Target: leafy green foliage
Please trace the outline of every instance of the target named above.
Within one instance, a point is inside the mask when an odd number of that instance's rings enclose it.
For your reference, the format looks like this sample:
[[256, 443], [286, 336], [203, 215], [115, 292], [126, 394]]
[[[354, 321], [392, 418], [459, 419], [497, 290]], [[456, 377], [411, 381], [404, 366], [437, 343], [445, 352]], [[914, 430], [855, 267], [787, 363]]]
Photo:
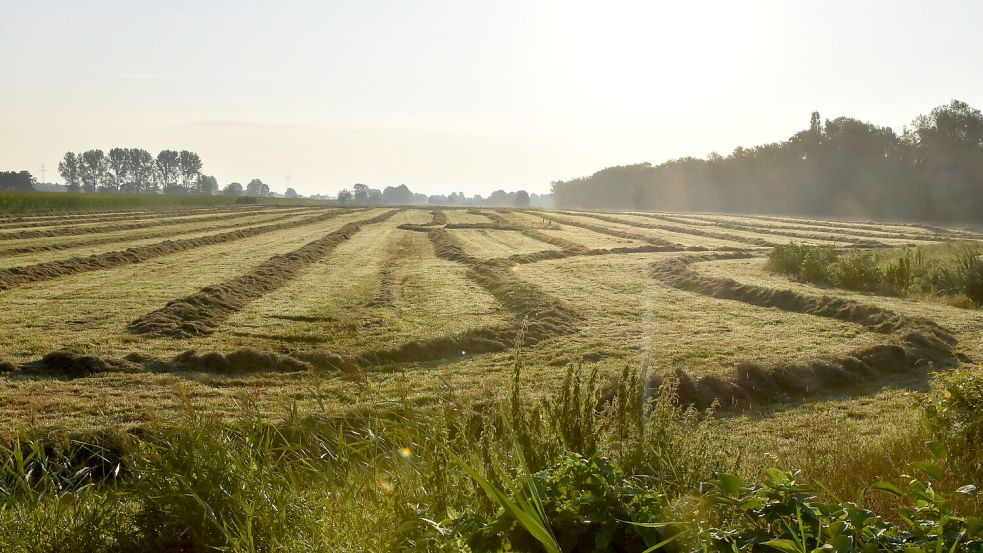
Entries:
[[809, 282], [828, 283], [845, 289], [894, 295], [903, 295], [912, 291], [941, 295], [963, 295], [978, 306], [983, 306], [983, 247], [976, 245], [965, 245], [953, 255], [941, 259], [925, 260], [923, 248], [912, 250], [905, 247], [897, 258], [887, 261], [871, 252], [856, 252], [841, 254], [831, 247], [799, 244], [795, 242], [773, 248], [769, 255], [767, 266], [770, 270], [797, 277]]
[[[701, 538], [720, 551], [755, 551], [776, 550], [786, 553], [806, 553], [816, 551], [854, 552], [879, 551], [983, 551], [983, 520], [958, 516], [954, 513], [950, 496], [937, 491], [931, 481], [912, 479], [903, 487], [887, 482], [877, 483], [874, 488], [897, 498], [893, 516], [897, 523], [850, 502], [821, 502], [814, 490], [798, 481], [798, 473], [768, 469], [762, 484], [748, 484], [736, 476], [723, 474], [709, 483], [705, 497], [720, 519], [732, 521], [722, 526], [702, 529]], [[942, 469], [933, 463], [922, 463], [917, 467], [937, 480], [944, 476]], [[965, 487], [953, 493], [976, 493], [973, 487]]]
[[925, 405], [926, 419], [935, 435], [945, 442], [949, 461], [963, 474], [977, 482], [983, 482], [983, 410], [983, 378], [977, 370], [965, 369], [951, 372], [933, 381], [933, 391]]
[[769, 254], [767, 267], [771, 270], [781, 273], [792, 275], [800, 275], [804, 259], [807, 252], [807, 246], [793, 242], [788, 243], [790, 244], [781, 245], [774, 247]]
[[[566, 553], [620, 551], [641, 551], [664, 540], [678, 531], [649, 528], [630, 523], [645, 523], [656, 519], [663, 508], [663, 496], [634, 480], [628, 478], [606, 459], [598, 456], [586, 458], [570, 452], [554, 466], [533, 475], [534, 484], [543, 501], [545, 517], [550, 523], [559, 548]], [[532, 533], [506, 508], [486, 522], [467, 516], [456, 523], [459, 532], [467, 533], [467, 543], [474, 552], [500, 551], [504, 548], [519, 551], [538, 551]]]
[[836, 285], [849, 290], [876, 291], [881, 288], [884, 275], [874, 255], [869, 253], [852, 253], [837, 258], [828, 268], [830, 280]]

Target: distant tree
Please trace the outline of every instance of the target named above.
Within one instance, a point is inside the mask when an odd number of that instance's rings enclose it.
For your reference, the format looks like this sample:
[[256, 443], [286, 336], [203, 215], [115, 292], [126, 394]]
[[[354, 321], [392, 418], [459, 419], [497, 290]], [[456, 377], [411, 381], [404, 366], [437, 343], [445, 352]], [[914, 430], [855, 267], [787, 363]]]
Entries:
[[224, 195], [234, 196], [238, 196], [243, 194], [243, 187], [240, 183], [236, 182], [232, 182], [227, 185], [221, 190]]
[[296, 192], [294, 188], [287, 188], [285, 192], [284, 193], [284, 197], [286, 198], [290, 198], [294, 199], [299, 197], [298, 193]]
[[514, 203], [516, 207], [529, 207], [530, 203], [530, 197], [528, 193], [524, 190], [520, 190], [515, 193], [515, 198]]
[[202, 161], [197, 153], [185, 150], [182, 150], [178, 156], [179, 173], [181, 177], [182, 185], [186, 192], [199, 191], [197, 189], [200, 182], [200, 178], [202, 166]]
[[358, 183], [352, 186], [353, 201], [354, 203], [364, 205], [369, 203], [369, 191], [370, 189], [368, 185], [360, 183]]
[[250, 196], [268, 196], [270, 193], [270, 187], [260, 179], [253, 179], [246, 185], [246, 194]]
[[428, 197], [428, 203], [431, 205], [448, 205], [448, 197], [441, 195], [432, 195]]
[[130, 192], [128, 184], [130, 180], [130, 157], [127, 149], [117, 147], [109, 150], [107, 160], [107, 166], [108, 168], [106, 182], [103, 187], [103, 191], [112, 192]]
[[183, 192], [178, 182], [181, 173], [180, 156], [180, 152], [173, 150], [164, 150], [158, 153], [156, 160], [156, 174], [160, 187], [165, 194], [170, 194]]
[[514, 205], [514, 200], [511, 195], [503, 190], [495, 190], [488, 198], [486, 204], [493, 206], [509, 206]]
[[129, 169], [130, 182], [127, 186], [132, 192], [150, 194], [159, 192], [156, 162], [152, 154], [146, 150], [137, 148], [127, 149]]
[[204, 195], [213, 195], [218, 192], [219, 188], [217, 180], [214, 176], [200, 175], [197, 186], [198, 192]]
[[338, 192], [337, 200], [343, 205], [348, 205], [352, 203], [354, 199], [354, 195], [352, 191], [348, 189], [343, 189]]
[[386, 187], [382, 192], [382, 203], [389, 205], [411, 205], [414, 201], [414, 195], [405, 184], [402, 184], [397, 187]]
[[98, 190], [106, 188], [108, 177], [108, 161], [103, 151], [98, 149], [85, 151], [81, 154], [80, 171], [80, 178], [82, 186], [82, 191], [92, 193]]
[[72, 152], [67, 152], [59, 163], [58, 168], [59, 173], [65, 181], [68, 192], [78, 192], [81, 190], [80, 169], [80, 159]]
[[34, 190], [35, 179], [30, 172], [25, 170], [20, 172], [10, 171], [4, 171], [0, 172], [0, 190], [6, 191], [25, 192], [29, 192]]

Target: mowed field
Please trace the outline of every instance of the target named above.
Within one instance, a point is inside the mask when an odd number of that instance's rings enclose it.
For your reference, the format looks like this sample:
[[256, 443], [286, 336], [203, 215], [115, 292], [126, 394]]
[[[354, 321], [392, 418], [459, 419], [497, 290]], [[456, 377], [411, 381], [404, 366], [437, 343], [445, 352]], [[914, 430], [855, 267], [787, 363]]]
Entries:
[[983, 358], [981, 312], [937, 302], [854, 293], [796, 282], [763, 268], [770, 247], [791, 242], [871, 249], [978, 239], [972, 232], [917, 225], [728, 215], [386, 207], [360, 209], [244, 206], [160, 212], [116, 212], [0, 218], [0, 357], [8, 369], [0, 379], [0, 423], [6, 433], [29, 428], [101, 429], [169, 419], [186, 402], [221, 416], [234, 413], [244, 398], [275, 417], [297, 406], [337, 413], [362, 412], [399, 400], [438, 408], [447, 398], [479, 404], [504, 396], [520, 346], [524, 380], [541, 393], [561, 382], [569, 366], [596, 367], [603, 377], [638, 366], [654, 379], [676, 376], [683, 399], [702, 408], [717, 403], [736, 433], [755, 434], [752, 447], [782, 455], [815, 445], [816, 420], [827, 430], [867, 434], [875, 441], [885, 428], [904, 426], [913, 414], [903, 397], [923, 389], [934, 370]]

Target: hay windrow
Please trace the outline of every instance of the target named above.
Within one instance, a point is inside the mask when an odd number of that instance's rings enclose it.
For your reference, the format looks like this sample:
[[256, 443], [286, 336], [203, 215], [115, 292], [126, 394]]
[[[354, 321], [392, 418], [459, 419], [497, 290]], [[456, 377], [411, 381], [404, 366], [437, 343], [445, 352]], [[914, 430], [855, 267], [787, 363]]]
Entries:
[[238, 374], [258, 372], [306, 372], [314, 369], [311, 364], [293, 357], [272, 352], [264, 352], [251, 348], [244, 348], [226, 354], [211, 352], [200, 354], [192, 350], [184, 352], [165, 362], [153, 360], [144, 363], [145, 368], [162, 372], [185, 371], [198, 371], [222, 374]]
[[[207, 225], [190, 230], [180, 228], [163, 231], [143, 232], [118, 236], [97, 237], [83, 240], [26, 246], [13, 247], [5, 249], [0, 249], [0, 256], [68, 250], [78, 248], [136, 240], [154, 238], [161, 238], [191, 233], [215, 231], [237, 228], [244, 225], [244, 223], [238, 221], [215, 226]], [[274, 223], [297, 217], [300, 211], [292, 211], [251, 223], [245, 223], [246, 226]]]
[[[512, 269], [514, 264], [506, 259], [481, 260], [467, 254], [452, 234], [443, 228], [431, 228], [426, 231], [436, 254], [440, 258], [468, 265], [468, 277], [491, 294], [496, 300], [514, 315], [514, 325], [481, 328], [451, 336], [422, 341], [416, 341], [393, 348], [363, 352], [353, 360], [359, 366], [367, 366], [394, 363], [433, 361], [474, 354], [504, 351], [513, 346], [518, 335], [522, 333], [525, 343], [529, 345], [576, 332], [583, 317], [571, 306], [548, 295], [539, 287], [518, 278]], [[421, 230], [415, 227], [406, 230]]]
[[105, 359], [67, 349], [63, 349], [47, 353], [43, 358], [36, 362], [23, 365], [20, 369], [20, 374], [31, 376], [41, 376], [67, 378], [79, 378], [107, 372], [133, 372], [139, 370], [138, 366], [125, 360]]
[[765, 225], [748, 222], [724, 221], [711, 217], [693, 215], [689, 218], [709, 224], [729, 228], [737, 228], [751, 232], [791, 231], [811, 233], [812, 236], [818, 231], [829, 234], [834, 235], [825, 239], [830, 240], [853, 241], [865, 238], [936, 242], [944, 239], [940, 236], [934, 235], [895, 233], [883, 230], [876, 232], [864, 230], [854, 230], [837, 227], [819, 227], [788, 224]]
[[[161, 220], [148, 222], [122, 223], [85, 227], [63, 227], [51, 229], [31, 230], [0, 232], [0, 241], [50, 237], [69, 236], [87, 234], [99, 234], [129, 230], [153, 228], [194, 223], [185, 218], [165, 218]], [[230, 213], [209, 218], [208, 222], [220, 221], [241, 218], [254, 215], [252, 211]]]
[[344, 225], [341, 229], [334, 231], [287, 254], [274, 256], [247, 273], [222, 283], [206, 287], [186, 297], [171, 301], [163, 307], [132, 322], [127, 329], [130, 333], [157, 337], [184, 338], [212, 333], [230, 316], [252, 301], [282, 286], [297, 276], [300, 272], [332, 251], [339, 245], [359, 232], [364, 225], [382, 222], [390, 218], [401, 210], [390, 210], [378, 216]]
[[482, 223], [449, 223], [443, 226], [443, 228], [451, 230], [458, 229], [456, 230], [476, 229], [509, 231], [518, 231], [522, 230], [518, 226], [510, 224], [501, 224], [493, 222], [489, 223]]
[[675, 223], [683, 223], [687, 226], [681, 226], [677, 224], [649, 224], [597, 214], [580, 213], [580, 215], [591, 217], [605, 221], [644, 228], [649, 228], [682, 234], [711, 238], [764, 247], [773, 247], [779, 244], [760, 238], [744, 236], [712, 231], [693, 227], [678, 219], [666, 218], [656, 214], [644, 214], [638, 213], [634, 215]]
[[[806, 233], [786, 232], [737, 223], [732, 223], [724, 221], [715, 220], [706, 222], [717, 227], [741, 231], [780, 236], [790, 239], [797, 239], [831, 241], [836, 241], [848, 243], [858, 248], [874, 248], [889, 247], [888, 244], [864, 238], [854, 238], [846, 236], [840, 237], [835, 237], [814, 233]], [[642, 216], [669, 221], [692, 226], [691, 222], [660, 214], [638, 214]], [[769, 247], [777, 244], [768, 242]]]
[[673, 243], [666, 240], [646, 235], [613, 229], [600, 225], [596, 225], [571, 218], [559, 216], [549, 212], [537, 212], [537, 215], [560, 224], [579, 227], [601, 234], [644, 242], [648, 244], [657, 246], [676, 247], [680, 250], [686, 249], [682, 245]]
[[448, 224], [448, 219], [445, 211], [441, 209], [435, 209], [431, 211], [432, 217], [430, 224], [432, 226], [442, 226]]
[[751, 257], [747, 254], [675, 257], [651, 265], [651, 274], [658, 280], [673, 287], [717, 298], [855, 323], [873, 332], [888, 335], [885, 343], [859, 349], [839, 358], [820, 358], [770, 364], [744, 363], [726, 377], [709, 376], [693, 379], [682, 373], [675, 374], [680, 383], [679, 396], [681, 402], [707, 407], [716, 400], [728, 408], [790, 399], [824, 390], [832, 390], [854, 386], [859, 382], [872, 381], [887, 375], [916, 371], [926, 373], [934, 367], [951, 366], [956, 362], [956, 340], [950, 331], [927, 319], [907, 317], [882, 308], [844, 299], [825, 296], [811, 296], [788, 290], [780, 290], [740, 283], [731, 279], [704, 276], [691, 270], [689, 264], [705, 261]]
[[[883, 226], [879, 226], [873, 221], [860, 222], [810, 219], [806, 219], [791, 217], [769, 216], [742, 216], [752, 219], [756, 218], [768, 221], [797, 224], [807, 224], [814, 227], [837, 228], [848, 230], [858, 229], [862, 230], [886, 232]], [[981, 239], [983, 235], [974, 232], [951, 229], [923, 223], [887, 222], [882, 224], [897, 227], [917, 228], [929, 231], [939, 236], [955, 239]]]
[[64, 225], [76, 225], [107, 222], [117, 222], [136, 221], [150, 219], [165, 219], [173, 217], [189, 217], [224, 213], [241, 212], [256, 215], [267, 211], [284, 210], [285, 208], [268, 207], [264, 209], [249, 208], [243, 207], [173, 210], [164, 212], [134, 212], [69, 216], [61, 217], [33, 218], [22, 218], [0, 221], [0, 229], [25, 229]]
[[[524, 225], [520, 225], [516, 228], [520, 233], [529, 238], [558, 247], [562, 250], [580, 252], [588, 249], [581, 244], [570, 241]], [[500, 214], [492, 212], [483, 212], [483, 214], [493, 222], [502, 225], [514, 225], [516, 224]]]
[[0, 270], [0, 291], [28, 284], [81, 273], [118, 267], [125, 265], [139, 263], [155, 258], [205, 246], [219, 244], [252, 237], [267, 233], [319, 223], [339, 216], [345, 212], [338, 210], [295, 221], [253, 227], [195, 238], [178, 240], [168, 240], [157, 243], [82, 257], [54, 261]]
[[395, 270], [400, 260], [413, 250], [412, 241], [407, 240], [408, 235], [401, 235], [402, 237], [388, 247], [382, 261], [379, 273], [379, 285], [375, 297], [367, 303], [366, 307], [392, 307], [395, 300], [397, 284], [394, 280], [396, 279]]

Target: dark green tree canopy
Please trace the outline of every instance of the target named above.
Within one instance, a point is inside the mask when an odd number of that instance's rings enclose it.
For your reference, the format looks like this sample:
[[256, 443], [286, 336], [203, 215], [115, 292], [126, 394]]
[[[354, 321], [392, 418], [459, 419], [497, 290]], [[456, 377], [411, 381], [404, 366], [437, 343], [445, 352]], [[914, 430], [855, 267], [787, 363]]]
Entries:
[[772, 213], [805, 215], [974, 221], [983, 220], [983, 114], [961, 101], [954, 101], [914, 119], [912, 126], [899, 136], [893, 129], [846, 117], [822, 121], [818, 113], [811, 113], [809, 127], [784, 141], [747, 148], [737, 147], [728, 157], [713, 153], [704, 158], [682, 158], [655, 165], [647, 163], [607, 168], [587, 177], [551, 183], [558, 208], [676, 210]]
[[4, 191], [29, 192], [34, 190], [35, 179], [30, 172], [25, 170], [21, 171], [0, 171], [0, 190]]

